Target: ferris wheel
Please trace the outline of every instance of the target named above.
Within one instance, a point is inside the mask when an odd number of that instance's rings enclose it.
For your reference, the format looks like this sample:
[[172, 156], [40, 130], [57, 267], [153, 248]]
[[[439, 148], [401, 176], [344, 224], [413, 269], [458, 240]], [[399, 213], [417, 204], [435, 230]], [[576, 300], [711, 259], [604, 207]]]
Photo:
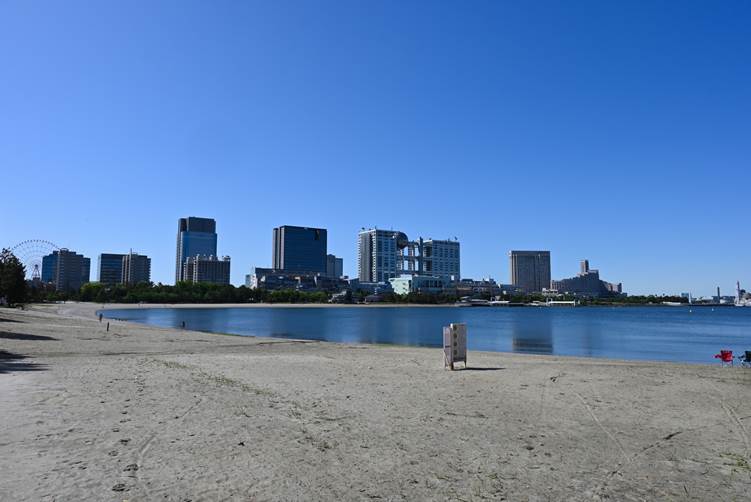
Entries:
[[19, 243], [12, 247], [11, 251], [25, 267], [26, 273], [26, 278], [32, 280], [41, 280], [42, 262], [42, 258], [52, 253], [52, 252], [60, 249], [57, 245], [49, 241], [37, 239], [31, 239]]

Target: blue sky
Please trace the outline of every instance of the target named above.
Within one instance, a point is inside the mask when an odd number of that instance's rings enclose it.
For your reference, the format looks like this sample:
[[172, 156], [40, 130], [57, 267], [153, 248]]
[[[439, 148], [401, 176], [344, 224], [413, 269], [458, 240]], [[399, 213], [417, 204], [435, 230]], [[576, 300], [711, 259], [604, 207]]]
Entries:
[[232, 281], [239, 285], [252, 266], [270, 266], [272, 227], [284, 224], [318, 226], [329, 229], [329, 251], [343, 257], [347, 274], [356, 275], [356, 233], [362, 227], [398, 228], [412, 237], [459, 237], [462, 245], [462, 275], [508, 281], [508, 249], [551, 249], [554, 279], [574, 275], [582, 258], [631, 293], [690, 291], [708, 296], [718, 284], [729, 294], [737, 279], [751, 289], [751, 236], [749, 232], [751, 168], [751, 2], [701, 2], [319, 1], [31, 2], [0, 0], [0, 162], [4, 216], [0, 218], [0, 246], [40, 237], [95, 258], [101, 252], [137, 251], [151, 256], [154, 281], [173, 282], [177, 218], [191, 215], [217, 218], [220, 253], [232, 255]]

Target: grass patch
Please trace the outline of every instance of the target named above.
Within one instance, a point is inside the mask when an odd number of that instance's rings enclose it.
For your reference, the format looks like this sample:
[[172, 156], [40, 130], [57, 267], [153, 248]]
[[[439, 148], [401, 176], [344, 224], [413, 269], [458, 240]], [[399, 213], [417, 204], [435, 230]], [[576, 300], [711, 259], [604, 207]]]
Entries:
[[721, 453], [722, 457], [729, 460], [731, 462], [726, 462], [725, 465], [751, 472], [751, 466], [748, 461], [744, 456], [738, 454], [732, 453]]

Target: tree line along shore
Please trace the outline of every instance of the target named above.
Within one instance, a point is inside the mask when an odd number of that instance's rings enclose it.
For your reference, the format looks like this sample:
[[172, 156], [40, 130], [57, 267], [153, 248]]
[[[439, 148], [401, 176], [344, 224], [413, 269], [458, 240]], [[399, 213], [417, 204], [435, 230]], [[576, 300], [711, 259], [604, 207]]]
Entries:
[[[372, 302], [395, 304], [452, 304], [461, 299], [458, 295], [422, 293], [396, 294], [392, 292], [380, 293], [375, 297], [364, 291], [349, 291], [342, 295], [335, 292], [294, 290], [290, 289], [276, 290], [254, 289], [226, 284], [180, 282], [175, 285], [166, 285], [159, 283], [118, 284], [112, 285], [94, 282], [84, 284], [78, 291], [57, 291], [49, 285], [36, 281], [25, 281], [25, 266], [7, 249], [0, 252], [0, 304], [13, 305], [28, 303], [52, 302], [69, 300], [102, 303], [301, 303], [320, 304], [333, 302], [349, 304]], [[682, 297], [649, 295], [645, 296], [623, 296], [608, 298], [585, 298], [573, 296], [566, 296], [556, 299], [567, 301], [576, 300], [581, 305], [659, 305], [664, 302], [687, 303], [687, 299]], [[543, 302], [547, 299], [541, 294], [503, 294], [494, 298], [520, 304]], [[490, 294], [474, 294], [473, 299], [491, 300]]]
[[[245, 286], [221, 285], [198, 283], [181, 282], [175, 285], [144, 283], [133, 285], [106, 285], [99, 283], [86, 283], [78, 292], [63, 292], [47, 291], [30, 288], [28, 299], [35, 302], [72, 300], [101, 303], [294, 303], [323, 304], [331, 302], [333, 294], [322, 291], [276, 290], [252, 289]], [[370, 298], [363, 290], [340, 296], [335, 300], [339, 303], [352, 304], [370, 302], [397, 304], [453, 304], [459, 300], [458, 296], [443, 294], [413, 293], [401, 295], [390, 292], [377, 295], [377, 299]], [[563, 298], [567, 300], [576, 300], [581, 305], [659, 305], [666, 301], [686, 303], [686, 298], [650, 295], [613, 298]], [[538, 294], [527, 295], [502, 295], [498, 299], [516, 303], [545, 302], [545, 296]], [[473, 298], [489, 300], [491, 296], [479, 294]]]

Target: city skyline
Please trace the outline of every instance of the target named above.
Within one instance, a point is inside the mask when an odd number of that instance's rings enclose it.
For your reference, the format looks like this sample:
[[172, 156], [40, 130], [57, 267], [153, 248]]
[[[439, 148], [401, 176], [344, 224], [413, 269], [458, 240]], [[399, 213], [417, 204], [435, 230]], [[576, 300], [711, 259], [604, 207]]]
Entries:
[[688, 5], [542, 2], [539, 6], [498, 2], [475, 5], [383, 2], [371, 5], [242, 3], [217, 6], [195, 2], [92, 5], [74, 1], [40, 7], [19, 1], [0, 5], [6, 51], [0, 57], [5, 78], [0, 81], [0, 160], [9, 189], [2, 195], [13, 216], [0, 220], [0, 241], [7, 246], [38, 237], [91, 257], [132, 248], [152, 258], [152, 281], [172, 284], [175, 274], [174, 220], [189, 213], [215, 218], [221, 236], [220, 253], [232, 256], [231, 283], [240, 284], [252, 267], [269, 267], [269, 230], [284, 223], [328, 229], [328, 251], [343, 259], [345, 275], [357, 276], [356, 232], [362, 227], [399, 228], [411, 236], [461, 239], [461, 276], [509, 282], [507, 252], [512, 249], [550, 249], [552, 279], [575, 277], [580, 259], [590, 258], [630, 294], [687, 292], [706, 297], [751, 282], [751, 236], [747, 230], [751, 114], [751, 67], [746, 63], [751, 5], [736, 1]]
[[[501, 284], [514, 284], [513, 276], [514, 260], [511, 258], [513, 254], [544, 254], [549, 264], [550, 273], [546, 270], [543, 274], [546, 278], [550, 274], [550, 288], [555, 289], [555, 283], [571, 280], [563, 275], [557, 275], [553, 271], [554, 258], [555, 253], [549, 250], [529, 251], [509, 250], [504, 252], [505, 264], [509, 276], [504, 278], [502, 270], [500, 275], [487, 274], [468, 277], [469, 279], [482, 280], [490, 278]], [[182, 241], [181, 235], [183, 226], [192, 220], [201, 225], [210, 225], [211, 229], [216, 230], [217, 223], [215, 218], [191, 216], [189, 217], [178, 218], [178, 256]], [[680, 291], [657, 291], [635, 292], [630, 291], [624, 287], [623, 292], [632, 295], [655, 294], [660, 294], [675, 295], [684, 294], [689, 291], [694, 297], [711, 297], [715, 295], [717, 290], [718, 285], [715, 285], [710, 293], [697, 293], [689, 288]], [[325, 240], [328, 230], [324, 227], [306, 227], [295, 225], [282, 225], [279, 227], [273, 227], [272, 244], [272, 252], [271, 263], [274, 260], [277, 246], [276, 240], [277, 232], [281, 227], [288, 227], [294, 229], [318, 231], [322, 232]], [[102, 257], [117, 257], [118, 262], [124, 257], [128, 256], [128, 254], [101, 253], [94, 254], [98, 257], [97, 262], [97, 269], [90, 272], [90, 282], [99, 282], [102, 271]], [[246, 284], [247, 280], [247, 274], [251, 273], [253, 268], [264, 268], [264, 265], [258, 266], [255, 265], [249, 268], [241, 270], [243, 277], [242, 281], [235, 281], [233, 277], [240, 274], [235, 273], [229, 278], [229, 283], [238, 286]], [[589, 271], [589, 260], [585, 258], [578, 261], [579, 265], [579, 276], [588, 271]], [[151, 263], [152, 260], [150, 256], [140, 256], [131, 250], [129, 254], [148, 261], [148, 272], [144, 272], [150, 276], [152, 272]], [[445, 242], [458, 245], [459, 241], [455, 241], [450, 239], [443, 240], [425, 238], [426, 245], [432, 241], [439, 242]], [[361, 227], [357, 232], [359, 242], [363, 233], [375, 232], [377, 228], [367, 229]], [[357, 269], [358, 265], [356, 263], [355, 274], [348, 273], [345, 267], [343, 276], [347, 276], [351, 279], [358, 279]], [[377, 230], [396, 235], [399, 234], [406, 238], [406, 235], [399, 231], [389, 230], [378, 228]], [[229, 261], [229, 256], [221, 256], [211, 255], [213, 259], [219, 262], [224, 261]], [[164, 284], [174, 284], [174, 281], [161, 281], [151, 277], [152, 282], [156, 283], [160, 282]], [[77, 249], [72, 249], [67, 246], [60, 246], [60, 249], [77, 253]], [[342, 258], [329, 254], [324, 253], [324, 258], [335, 258], [342, 261]], [[730, 291], [731, 288], [721, 284], [719, 286], [722, 292]], [[219, 237], [219, 232], [214, 232], [212, 238], [212, 245]], [[742, 279], [737, 279], [734, 284], [738, 283], [745, 284]], [[604, 283], [613, 286], [618, 286], [620, 289], [621, 284], [614, 284]], [[423, 272], [426, 277], [432, 275], [428, 272]], [[87, 255], [89, 252], [80, 252], [81, 255]], [[461, 259], [459, 259], [459, 266], [463, 267]], [[206, 259], [210, 255], [200, 255]], [[326, 270], [322, 270], [322, 275], [326, 275]], [[543, 280], [536, 281], [541, 284], [546, 281]], [[393, 277], [398, 277], [398, 274], [394, 274]], [[85, 258], [88, 262], [91, 259]], [[415, 273], [417, 273], [417, 268], [415, 268]], [[45, 280], [44, 275], [41, 279]], [[6, 247], [13, 247], [9, 245]], [[572, 276], [576, 274], [571, 273]]]

